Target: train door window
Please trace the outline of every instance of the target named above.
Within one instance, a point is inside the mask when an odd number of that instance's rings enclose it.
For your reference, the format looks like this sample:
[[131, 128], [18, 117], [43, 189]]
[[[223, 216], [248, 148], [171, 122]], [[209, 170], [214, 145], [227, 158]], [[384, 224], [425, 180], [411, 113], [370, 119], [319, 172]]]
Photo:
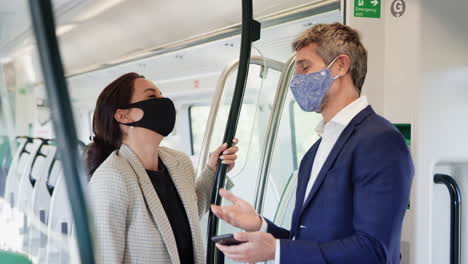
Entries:
[[[231, 190], [238, 195], [242, 197], [250, 203], [254, 203], [256, 195], [256, 185], [263, 147], [269, 119], [272, 110], [271, 106], [275, 95], [274, 91], [279, 81], [280, 72], [272, 70], [266, 75], [260, 73], [263, 71], [261, 66], [255, 65], [250, 65], [249, 73], [235, 137], [239, 139], [239, 147], [238, 158], [236, 162], [236, 166], [227, 174], [234, 186]], [[207, 150], [212, 151], [222, 144], [224, 134], [235, 84], [237, 72], [233, 71], [230, 75], [226, 82], [212, 132], [212, 137]], [[195, 117], [205, 124], [208, 117], [207, 111], [200, 110], [193, 106], [191, 115], [192, 121]], [[235, 232], [237, 229], [223, 222], [219, 222], [218, 234]], [[199, 132], [193, 134], [198, 137], [198, 143], [202, 140], [205, 131]], [[206, 113], [198, 117], [197, 113]], [[229, 201], [223, 201], [224, 205]], [[228, 259], [226, 263], [232, 263]]]
[[264, 203], [262, 215], [283, 227], [289, 228], [290, 222], [290, 217], [294, 208], [295, 194], [298, 165], [304, 154], [315, 142], [318, 138], [315, 128], [321, 120], [321, 116], [316, 113], [310, 113], [302, 111], [295, 101], [291, 92], [289, 91], [285, 102], [285, 106], [281, 115], [281, 121], [276, 139], [271, 161], [268, 180], [264, 196]]
[[203, 140], [205, 127], [206, 126], [206, 122], [208, 118], [210, 110], [210, 107], [205, 105], [193, 105], [189, 107], [190, 136], [191, 134], [191, 149], [192, 155], [197, 155], [200, 153], [201, 145]]
[[[192, 155], [198, 155], [200, 152], [202, 143], [205, 133], [206, 122], [207, 122], [210, 110], [210, 106], [198, 105], [194, 105], [189, 108], [190, 122], [191, 135]], [[256, 106], [252, 104], [246, 104], [242, 106], [247, 110], [241, 112], [240, 120], [243, 122], [248, 122], [252, 123], [254, 116], [250, 114], [256, 112]], [[244, 139], [249, 139], [252, 132], [250, 128], [243, 126], [239, 126], [236, 135], [236, 137]], [[229, 109], [228, 105], [220, 106], [217, 116], [225, 122], [229, 113]], [[222, 144], [222, 134], [220, 135], [213, 135], [218, 137], [218, 141], [215, 137], [214, 141], [220, 145]]]
[[289, 104], [291, 124], [292, 136], [291, 138], [292, 140], [294, 163], [295, 170], [297, 170], [301, 160], [304, 155], [312, 145], [314, 143], [319, 139], [319, 137], [315, 129], [322, 119], [321, 115], [317, 113], [313, 112], [306, 112], [302, 110], [294, 100], [291, 100]]

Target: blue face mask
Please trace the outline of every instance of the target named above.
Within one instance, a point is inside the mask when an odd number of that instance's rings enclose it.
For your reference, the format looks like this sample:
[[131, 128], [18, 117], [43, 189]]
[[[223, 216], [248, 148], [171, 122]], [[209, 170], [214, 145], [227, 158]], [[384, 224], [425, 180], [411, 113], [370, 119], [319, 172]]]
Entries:
[[339, 75], [335, 77], [331, 76], [330, 68], [337, 59], [337, 56], [326, 68], [318, 72], [307, 74], [295, 74], [292, 79], [290, 87], [296, 101], [301, 108], [303, 110], [307, 112], [317, 112], [327, 92], [335, 80], [340, 77]]

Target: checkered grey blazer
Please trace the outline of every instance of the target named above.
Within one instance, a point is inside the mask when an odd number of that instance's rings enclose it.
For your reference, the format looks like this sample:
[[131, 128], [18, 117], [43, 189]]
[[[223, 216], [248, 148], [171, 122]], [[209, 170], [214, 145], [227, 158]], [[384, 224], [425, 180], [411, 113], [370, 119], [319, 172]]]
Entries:
[[[180, 263], [177, 247], [170, 223], [149, 177], [135, 153], [126, 145], [122, 145], [120, 149], [113, 152], [94, 173], [89, 184], [90, 202], [95, 222], [95, 230], [97, 263], [171, 263], [176, 264]], [[210, 198], [214, 182], [214, 174], [210, 169], [206, 168], [201, 176], [196, 181], [192, 164], [188, 156], [183, 153], [168, 148], [160, 147], [159, 154], [162, 161], [167, 168], [184, 205], [191, 229], [195, 262], [197, 264], [205, 263], [204, 246], [202, 242], [199, 219], [209, 208]]]

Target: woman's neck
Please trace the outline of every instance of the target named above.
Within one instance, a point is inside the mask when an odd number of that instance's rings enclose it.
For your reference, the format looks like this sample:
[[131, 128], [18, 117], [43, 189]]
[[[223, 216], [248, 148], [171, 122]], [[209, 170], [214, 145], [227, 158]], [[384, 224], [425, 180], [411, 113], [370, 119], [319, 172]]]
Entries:
[[131, 136], [133, 137], [128, 137], [122, 142], [129, 146], [135, 153], [145, 169], [147, 170], [158, 171], [159, 169], [159, 146], [163, 137], [147, 137], [145, 136], [139, 137]]

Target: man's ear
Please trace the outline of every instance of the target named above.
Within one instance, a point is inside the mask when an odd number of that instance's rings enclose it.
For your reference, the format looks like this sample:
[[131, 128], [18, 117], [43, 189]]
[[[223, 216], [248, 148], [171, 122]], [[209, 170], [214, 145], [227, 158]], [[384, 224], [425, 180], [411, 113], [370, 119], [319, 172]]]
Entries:
[[337, 72], [333, 75], [338, 76], [343, 76], [347, 74], [350, 70], [350, 59], [348, 55], [340, 55], [335, 63], [338, 66], [335, 66]]
[[130, 123], [134, 122], [129, 118], [129, 110], [127, 109], [117, 109], [115, 112], [114, 117], [117, 122], [122, 123]]

